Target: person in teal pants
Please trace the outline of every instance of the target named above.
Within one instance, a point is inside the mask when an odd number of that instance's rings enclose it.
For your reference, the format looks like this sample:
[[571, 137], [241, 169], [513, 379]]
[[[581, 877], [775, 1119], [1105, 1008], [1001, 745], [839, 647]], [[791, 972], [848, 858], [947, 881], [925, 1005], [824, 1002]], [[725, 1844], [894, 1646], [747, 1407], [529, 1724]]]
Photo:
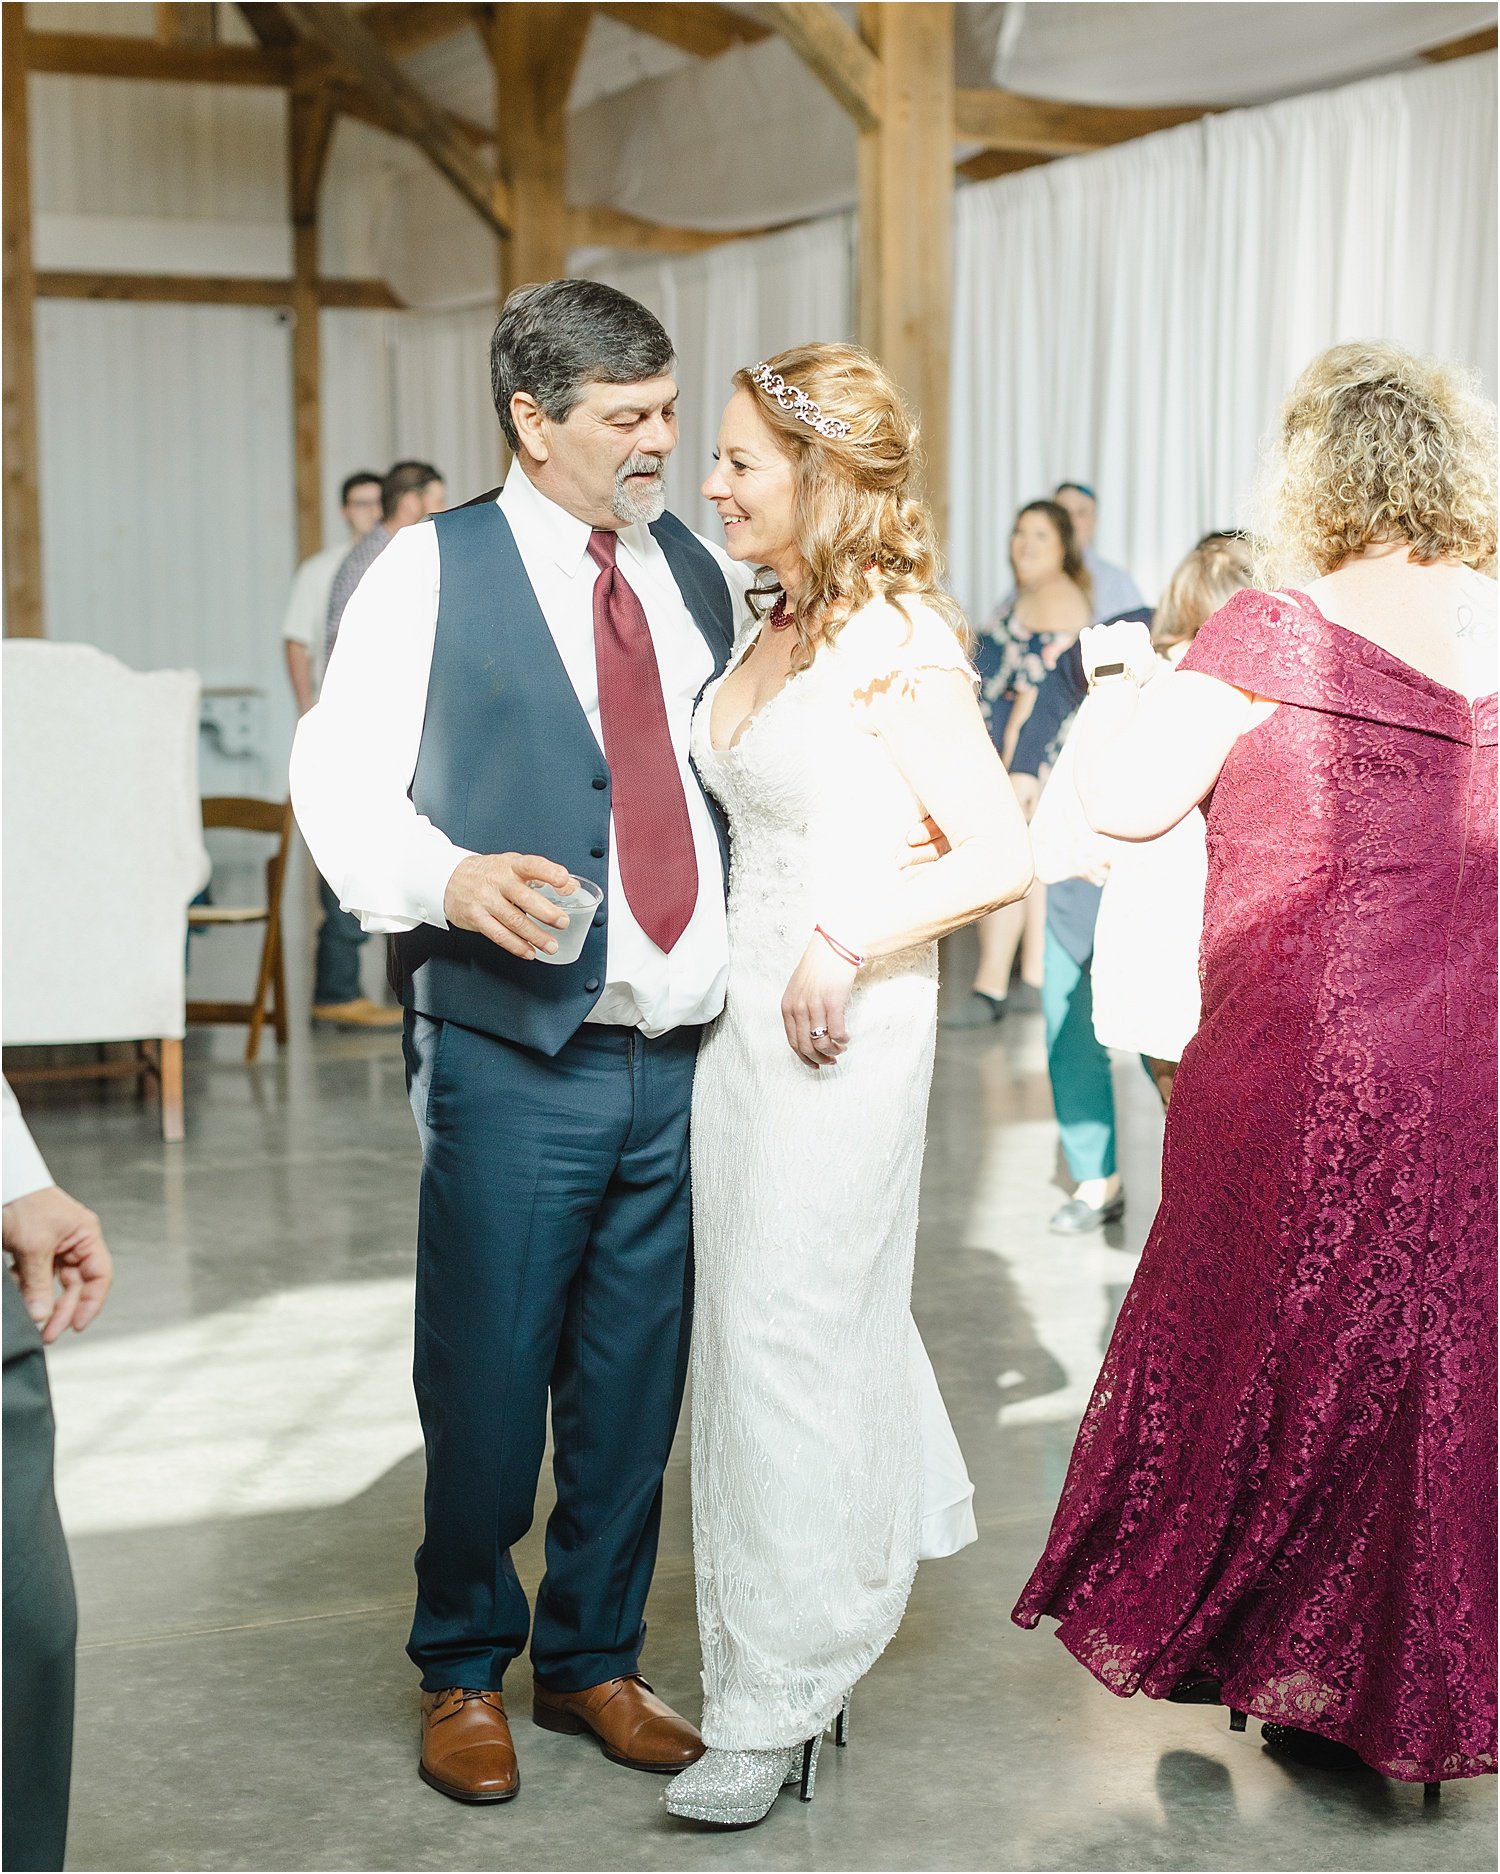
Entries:
[[1074, 1196], [1054, 1213], [1048, 1227], [1058, 1235], [1081, 1235], [1098, 1229], [1123, 1215], [1124, 1196], [1117, 1165], [1115, 1108], [1109, 1052], [1096, 1039], [1093, 1025], [1091, 969], [1094, 927], [1102, 888], [1075, 877], [1048, 886], [1042, 1000], [1049, 1075], [1065, 1159], [1076, 1186]]

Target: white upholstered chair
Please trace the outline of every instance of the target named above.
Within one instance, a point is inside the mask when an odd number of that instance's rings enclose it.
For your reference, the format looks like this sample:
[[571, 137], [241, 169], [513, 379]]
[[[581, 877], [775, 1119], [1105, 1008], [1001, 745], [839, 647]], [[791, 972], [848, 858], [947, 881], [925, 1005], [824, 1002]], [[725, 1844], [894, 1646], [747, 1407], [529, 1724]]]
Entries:
[[209, 877], [198, 790], [197, 755], [200, 679], [192, 671], [137, 672], [92, 646], [10, 638], [3, 646], [3, 1041], [7, 1048], [46, 1044], [135, 1042], [136, 1059], [79, 1068], [19, 1069], [11, 1078], [61, 1077], [68, 1073], [150, 1074], [160, 1082], [164, 1139], [183, 1137], [182, 1063], [187, 905]]

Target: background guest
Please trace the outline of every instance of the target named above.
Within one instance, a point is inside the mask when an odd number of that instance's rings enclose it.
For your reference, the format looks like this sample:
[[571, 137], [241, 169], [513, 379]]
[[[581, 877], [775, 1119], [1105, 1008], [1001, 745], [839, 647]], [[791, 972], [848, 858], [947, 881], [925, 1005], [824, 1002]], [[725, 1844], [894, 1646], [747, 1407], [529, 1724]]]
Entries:
[[344, 609], [366, 571], [399, 530], [445, 508], [446, 492], [441, 472], [429, 463], [406, 459], [393, 465], [382, 480], [380, 517], [376, 525], [349, 549], [336, 571], [330, 590], [325, 627], [325, 658], [331, 655]]
[[[1198, 966], [1207, 862], [1203, 814], [1195, 809], [1157, 840], [1108, 842], [1108, 868], [1097, 911], [1092, 962], [1093, 1027], [1099, 1045], [1140, 1053], [1166, 1105], [1181, 1056], [1197, 1027], [1200, 1009]], [[1161, 661], [1155, 681], [1166, 679], [1209, 617], [1252, 580], [1252, 550], [1244, 536], [1231, 532], [1206, 535], [1174, 572], [1158, 603], [1151, 639]]]
[[[1010, 552], [1015, 591], [979, 634], [975, 657], [992, 738], [1007, 764], [1036, 693], [1061, 653], [1075, 641], [1091, 615], [1092, 589], [1065, 509], [1052, 501], [1034, 501], [1021, 508], [1013, 527]], [[1001, 1018], [1008, 1005], [1011, 972], [1020, 948], [1022, 985], [1013, 1006], [1039, 1007], [1043, 955], [1044, 895], [1034, 888], [1027, 898], [979, 921], [980, 961], [972, 994], [943, 1024], [950, 1027], [984, 1027]]]
[[[1049, 1220], [1054, 1234], [1076, 1235], [1095, 1231], [1123, 1214], [1110, 1047], [1139, 1054], [1166, 1104], [1181, 1051], [1197, 1026], [1199, 1003], [1197, 967], [1206, 863], [1202, 814], [1193, 811], [1157, 841], [1131, 843], [1107, 839], [1089, 827], [1077, 795], [1071, 736], [1062, 743], [1030, 823], [1038, 877], [1046, 882], [1047, 923], [1042, 997], [1050, 1083], [1065, 1161], [1076, 1183], [1073, 1195]], [[1183, 654], [1205, 619], [1251, 578], [1250, 549], [1235, 536], [1212, 534], [1199, 543], [1172, 575], [1151, 628], [1163, 676]], [[1071, 681], [1059, 664], [1039, 695], [1037, 708]], [[1039, 746], [1017, 750], [1017, 764], [1034, 774], [1045, 753]], [[1039, 722], [1034, 711], [1021, 735], [1023, 745]]]
[[3, 1333], [3, 1864], [9, 1870], [51, 1870], [63, 1868], [70, 1793], [77, 1619], [71, 1568], [53, 1490], [54, 1428], [44, 1349], [70, 1327], [80, 1332], [99, 1314], [112, 1280], [112, 1265], [97, 1216], [54, 1184], [7, 1083], [0, 1082], [0, 1145], [4, 1155], [0, 1238], [13, 1278], [5, 1283]]
[[381, 477], [373, 471], [358, 470], [346, 478], [341, 487], [341, 510], [350, 538], [328, 547], [302, 561], [295, 574], [282, 627], [286, 661], [299, 717], [311, 707], [315, 696], [314, 656], [321, 651], [326, 635], [328, 604], [334, 577], [350, 549], [350, 543], [363, 539], [379, 521], [381, 509]]
[[1093, 583], [1093, 622], [1102, 622], [1143, 607], [1145, 602], [1131, 574], [1123, 567], [1106, 561], [1095, 552], [1093, 544], [1097, 525], [1097, 498], [1092, 488], [1080, 482], [1064, 481], [1054, 491], [1054, 500], [1067, 511], [1072, 522], [1075, 542]]
[[[402, 1026], [402, 1010], [367, 999], [361, 990], [360, 951], [368, 938], [357, 916], [341, 907], [335, 892], [320, 876], [320, 896], [324, 914], [317, 941], [312, 1017], [315, 1023], [352, 1028], [395, 1030]], [[326, 616], [326, 656], [331, 656], [345, 607], [366, 572], [397, 532], [446, 506], [446, 492], [440, 472], [429, 463], [404, 460], [393, 465], [381, 482], [380, 519], [342, 557], [330, 588]]]

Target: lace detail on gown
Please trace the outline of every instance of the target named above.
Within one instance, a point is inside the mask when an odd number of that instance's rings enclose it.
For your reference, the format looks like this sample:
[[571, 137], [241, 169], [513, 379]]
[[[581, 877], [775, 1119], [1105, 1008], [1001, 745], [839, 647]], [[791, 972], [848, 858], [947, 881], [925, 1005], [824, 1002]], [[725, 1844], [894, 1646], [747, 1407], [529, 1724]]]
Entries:
[[700, 1050], [693, 1109], [696, 1292], [692, 1371], [693, 1515], [708, 1745], [728, 1749], [789, 1746], [821, 1729], [898, 1628], [921, 1547], [924, 1424], [958, 1456], [928, 1369], [909, 1312], [919, 1182], [936, 1025], [936, 946], [924, 946], [866, 967], [850, 1000], [850, 1049], [833, 1068], [807, 1069], [788, 1048], [779, 1010], [783, 991], [814, 929], [895, 886], [918, 804], [882, 743], [861, 724], [855, 697], [877, 683], [915, 681], [921, 668], [968, 668], [955, 633], [924, 607], [909, 621], [882, 602], [862, 612], [755, 716], [732, 749], [715, 751], [709, 734], [717, 683], [707, 690], [694, 720], [693, 759], [730, 818], [729, 985], [726, 1008]]

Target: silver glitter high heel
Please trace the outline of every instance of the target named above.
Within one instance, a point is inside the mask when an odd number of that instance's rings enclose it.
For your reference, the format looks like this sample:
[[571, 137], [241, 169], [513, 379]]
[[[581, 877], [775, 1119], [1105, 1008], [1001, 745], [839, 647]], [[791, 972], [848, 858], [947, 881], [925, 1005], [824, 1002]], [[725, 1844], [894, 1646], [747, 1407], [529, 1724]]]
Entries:
[[837, 1748], [846, 1748], [848, 1743], [849, 1729], [849, 1715], [852, 1693], [846, 1693], [834, 1721], [834, 1743]]
[[661, 1799], [670, 1814], [723, 1827], [745, 1827], [759, 1823], [768, 1815], [782, 1789], [798, 1784], [800, 1801], [812, 1801], [822, 1734], [798, 1746], [768, 1750], [725, 1750], [710, 1748], [697, 1763], [675, 1776]]

